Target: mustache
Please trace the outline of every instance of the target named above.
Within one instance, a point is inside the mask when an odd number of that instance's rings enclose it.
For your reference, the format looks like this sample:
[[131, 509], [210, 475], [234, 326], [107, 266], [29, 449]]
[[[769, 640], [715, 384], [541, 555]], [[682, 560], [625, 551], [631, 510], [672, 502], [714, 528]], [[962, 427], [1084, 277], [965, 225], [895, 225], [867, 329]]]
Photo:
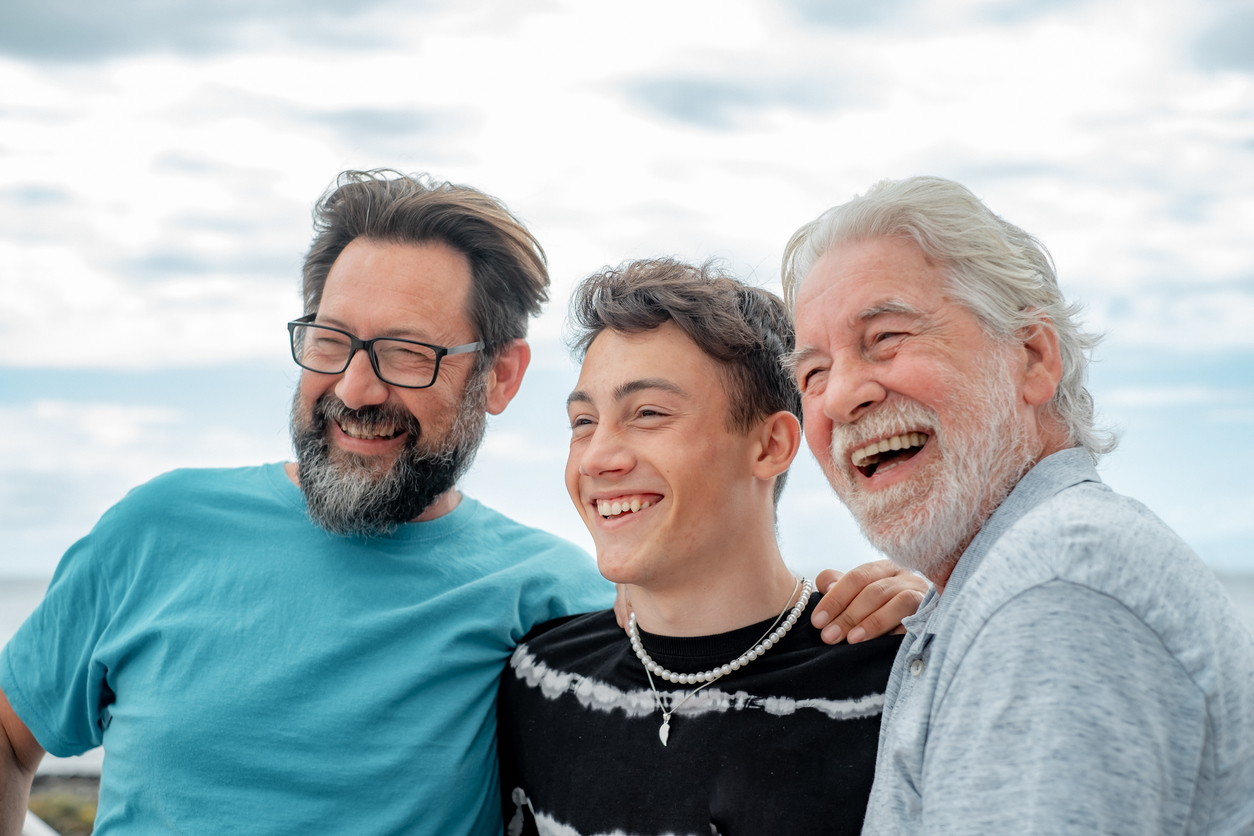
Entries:
[[371, 434], [395, 434], [399, 432], [407, 432], [406, 446], [410, 446], [416, 443], [422, 432], [421, 423], [409, 410], [399, 405], [388, 403], [367, 405], [356, 409], [350, 408], [339, 398], [328, 392], [320, 397], [313, 407], [312, 416], [313, 429], [319, 432], [324, 431], [329, 422], [353, 425]]
[[832, 429], [829, 452], [833, 461], [843, 468], [849, 466], [847, 451], [863, 446], [872, 440], [900, 432], [922, 430], [941, 439], [939, 415], [934, 409], [913, 401], [901, 400], [891, 400], [850, 424], [835, 424]]

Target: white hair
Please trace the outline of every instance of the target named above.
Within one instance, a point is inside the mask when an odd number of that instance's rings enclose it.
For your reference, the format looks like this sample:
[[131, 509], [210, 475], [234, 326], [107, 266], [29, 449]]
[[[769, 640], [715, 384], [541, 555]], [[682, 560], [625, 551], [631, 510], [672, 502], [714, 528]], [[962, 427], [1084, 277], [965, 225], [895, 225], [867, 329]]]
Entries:
[[1046, 248], [1028, 233], [991, 212], [974, 194], [956, 182], [936, 177], [915, 177], [902, 180], [882, 180], [862, 195], [830, 209], [799, 229], [788, 243], [783, 259], [783, 287], [788, 308], [794, 312], [799, 285], [820, 257], [837, 246], [880, 238], [902, 238], [914, 241], [928, 258], [946, 265], [947, 289], [954, 299], [973, 314], [992, 338], [1006, 343], [1024, 328], [1039, 325], [1051, 328], [1058, 335], [1063, 375], [1047, 410], [1067, 428], [1073, 444], [1086, 450], [1094, 460], [1114, 449], [1118, 440], [1113, 433], [1095, 428], [1093, 399], [1085, 387], [1088, 363], [1100, 337], [1083, 329], [1078, 322], [1081, 305], [1066, 302], [1059, 289], [1052, 260]]

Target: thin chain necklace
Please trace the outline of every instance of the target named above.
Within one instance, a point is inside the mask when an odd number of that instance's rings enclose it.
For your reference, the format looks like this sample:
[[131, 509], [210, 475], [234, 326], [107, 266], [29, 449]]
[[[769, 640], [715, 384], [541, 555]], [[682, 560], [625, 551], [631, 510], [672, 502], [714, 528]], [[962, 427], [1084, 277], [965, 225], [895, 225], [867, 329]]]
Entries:
[[[739, 657], [724, 665], [697, 674], [682, 674], [673, 672], [656, 663], [644, 649], [640, 639], [634, 611], [630, 614], [628, 628], [632, 649], [644, 665], [655, 700], [663, 717], [663, 722], [659, 730], [659, 737], [664, 747], [668, 743], [670, 718], [685, 702], [705, 687], [752, 662], [781, 640], [792, 628], [805, 610], [814, 588], [810, 580], [800, 577], [779, 615], [755, 645]], [[692, 685], [702, 683], [667, 711], [654, 682], [653, 674], [673, 683]], [[796, 604], [789, 613], [789, 606], [799, 587], [803, 590]]]

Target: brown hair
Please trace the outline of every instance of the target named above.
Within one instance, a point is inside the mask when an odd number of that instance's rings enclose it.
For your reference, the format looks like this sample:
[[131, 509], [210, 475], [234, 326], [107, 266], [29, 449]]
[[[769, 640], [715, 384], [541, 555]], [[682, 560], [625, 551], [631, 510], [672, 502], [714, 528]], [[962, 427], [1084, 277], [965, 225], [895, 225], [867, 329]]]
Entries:
[[[569, 317], [570, 345], [582, 360], [595, 338], [606, 329], [629, 334], [650, 331], [670, 320], [722, 367], [729, 408], [725, 426], [732, 431], [747, 431], [769, 415], [786, 410], [801, 420], [801, 396], [792, 377], [783, 366], [782, 358], [794, 349], [795, 337], [793, 326], [782, 299], [765, 290], [751, 287], [722, 272], [712, 263], [695, 266], [667, 258], [627, 262], [616, 268], [607, 268], [581, 282], [573, 293]], [[786, 473], [776, 480], [775, 499], [778, 503]]]
[[539, 313], [548, 296], [549, 281], [545, 255], [537, 240], [500, 200], [470, 187], [432, 180], [424, 175], [409, 176], [390, 169], [342, 172], [313, 208], [315, 236], [303, 265], [303, 293], [305, 313], [316, 313], [331, 266], [348, 244], [358, 236], [382, 242], [419, 244], [438, 241], [467, 256], [472, 276], [467, 314], [485, 348], [480, 354], [482, 369], [495, 358], [506, 343], [526, 335], [528, 317]]

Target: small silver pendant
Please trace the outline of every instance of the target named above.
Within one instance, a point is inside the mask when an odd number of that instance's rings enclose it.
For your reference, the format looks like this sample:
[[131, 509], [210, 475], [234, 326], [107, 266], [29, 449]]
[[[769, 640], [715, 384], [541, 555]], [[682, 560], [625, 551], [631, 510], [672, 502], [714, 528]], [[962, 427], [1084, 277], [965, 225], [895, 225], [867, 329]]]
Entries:
[[659, 737], [663, 745], [666, 746], [668, 742], [669, 734], [669, 718], [664, 720], [664, 721], [659, 730]]

